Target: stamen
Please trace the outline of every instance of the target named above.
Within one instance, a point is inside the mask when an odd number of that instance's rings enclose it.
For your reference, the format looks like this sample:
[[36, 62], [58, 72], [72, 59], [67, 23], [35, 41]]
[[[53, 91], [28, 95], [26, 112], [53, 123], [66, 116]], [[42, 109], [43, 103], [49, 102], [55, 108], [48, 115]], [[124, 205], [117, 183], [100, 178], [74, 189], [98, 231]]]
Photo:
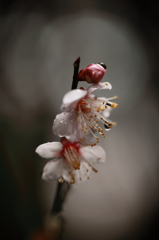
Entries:
[[110, 100], [117, 100], [118, 98], [118, 96], [114, 96], [106, 99], [109, 101]]
[[113, 108], [117, 108], [118, 106], [118, 104], [114, 103], [112, 103], [111, 107]]
[[[98, 131], [98, 133], [104, 137], [105, 138], [106, 136], [99, 124], [97, 124], [98, 122], [99, 121], [103, 123], [106, 131], [111, 129], [113, 125], [116, 125], [112, 122], [108, 122], [103, 116], [100, 112], [106, 110], [104, 109], [109, 107], [114, 108], [118, 107], [118, 104], [113, 102], [108, 101], [114, 99], [119, 99], [117, 98], [119, 97], [115, 96], [107, 99], [101, 99], [96, 97], [94, 98], [89, 98], [89, 97], [82, 99], [82, 100], [78, 106], [78, 122], [79, 122], [78, 126], [80, 137], [81, 142], [83, 143], [84, 141], [82, 135], [81, 137], [82, 133], [87, 133], [88, 130], [94, 138], [95, 138], [96, 142], [91, 144], [91, 146], [97, 145], [95, 144], [99, 142], [99, 139], [95, 134], [93, 130]], [[108, 83], [105, 84], [108, 85]]]
[[118, 104], [116, 103], [108, 102], [107, 101], [106, 106], [108, 106], [112, 108], [117, 108], [118, 106]]
[[74, 175], [71, 170], [68, 169], [68, 173], [70, 176], [70, 184], [74, 184], [75, 183], [75, 179]]
[[78, 174], [79, 172], [79, 180], [82, 181], [81, 173], [79, 169]]
[[110, 106], [111, 108], [111, 103], [107, 102], [106, 105], [106, 106]]
[[87, 161], [87, 164], [91, 167], [93, 171], [97, 173], [98, 171], [89, 161], [84, 158], [83, 159], [86, 163]]
[[97, 173], [99, 171], [93, 167], [92, 166], [92, 170]]
[[64, 155], [67, 160], [69, 163], [75, 170], [80, 169], [80, 164], [78, 152], [77, 153], [76, 149], [71, 146], [69, 147], [68, 148], [64, 150]]

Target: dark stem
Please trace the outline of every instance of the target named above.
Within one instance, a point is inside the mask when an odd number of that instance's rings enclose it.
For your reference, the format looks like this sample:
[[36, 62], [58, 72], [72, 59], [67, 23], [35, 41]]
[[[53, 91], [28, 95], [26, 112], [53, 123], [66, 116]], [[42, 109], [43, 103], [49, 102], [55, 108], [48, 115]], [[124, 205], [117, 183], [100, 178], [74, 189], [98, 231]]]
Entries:
[[55, 199], [51, 210], [51, 214], [57, 214], [62, 210], [62, 206], [63, 204], [68, 191], [69, 191], [70, 187], [70, 184], [69, 183], [65, 181], [64, 183], [60, 183], [58, 182], [56, 193]]
[[[66, 196], [70, 188], [70, 183], [69, 183], [65, 181], [64, 183], [60, 183], [58, 182], [55, 198], [51, 211], [51, 214], [57, 214], [62, 210], [62, 206], [64, 202]], [[72, 90], [77, 88], [78, 82], [78, 74], [80, 62], [80, 57], [78, 57], [73, 64], [74, 68], [73, 79], [72, 86]]]
[[72, 90], [77, 88], [78, 82], [78, 74], [80, 63], [80, 57], [78, 57], [75, 61], [73, 65], [74, 67], [74, 72], [73, 76], [72, 89], [71, 87]]

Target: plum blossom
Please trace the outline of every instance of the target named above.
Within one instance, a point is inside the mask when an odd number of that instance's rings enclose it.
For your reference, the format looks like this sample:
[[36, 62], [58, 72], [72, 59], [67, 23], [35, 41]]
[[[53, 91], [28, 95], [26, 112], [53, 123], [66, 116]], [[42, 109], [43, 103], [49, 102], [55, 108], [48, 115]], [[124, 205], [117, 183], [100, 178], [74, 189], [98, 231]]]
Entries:
[[95, 64], [93, 63], [89, 65], [85, 68], [80, 71], [78, 75], [78, 80], [81, 81], [86, 81], [88, 83], [99, 83], [101, 81], [103, 77], [106, 72], [107, 67], [106, 66], [104, 63], [99, 63]]
[[[57, 115], [54, 121], [53, 126], [53, 130], [54, 134], [61, 137], [70, 135], [74, 133], [78, 141], [84, 144], [88, 144], [89, 142], [91, 146], [97, 145], [95, 144], [99, 142], [99, 137], [96, 136], [96, 131], [105, 138], [105, 134], [103, 128], [99, 124], [100, 121], [103, 125], [106, 131], [111, 129], [113, 125], [117, 124], [107, 119], [108, 118], [112, 109], [117, 107], [119, 105], [109, 100], [116, 99], [118, 98], [115, 96], [111, 98], [99, 97], [95, 97], [93, 93], [94, 91], [104, 89], [110, 89], [112, 88], [111, 84], [107, 82], [102, 82], [104, 83], [92, 84], [87, 90], [81, 89], [76, 89], [69, 92], [64, 95], [61, 110], [65, 112]], [[95, 137], [95, 141], [93, 140]]]
[[60, 183], [67, 181], [71, 183], [71, 184], [86, 180], [90, 178], [90, 174], [91, 170], [98, 172], [94, 165], [94, 164], [101, 163], [105, 162], [106, 154], [104, 150], [101, 146], [97, 145], [95, 147], [87, 146], [83, 146], [76, 141], [75, 137], [72, 135], [67, 138], [63, 137], [60, 142], [50, 142], [39, 145], [36, 149], [35, 152], [45, 159], [49, 159], [50, 161], [46, 163], [43, 170], [42, 177], [44, 180], [53, 181], [59, 180]]

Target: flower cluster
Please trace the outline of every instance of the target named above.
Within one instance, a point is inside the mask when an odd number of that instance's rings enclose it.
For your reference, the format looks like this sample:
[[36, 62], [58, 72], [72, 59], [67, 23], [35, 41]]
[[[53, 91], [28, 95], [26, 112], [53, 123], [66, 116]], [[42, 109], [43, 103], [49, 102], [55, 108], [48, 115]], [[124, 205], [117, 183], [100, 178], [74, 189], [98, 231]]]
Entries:
[[78, 81], [85, 81], [92, 84], [85, 90], [84, 88], [76, 89], [70, 91], [64, 95], [61, 108], [62, 113], [57, 115], [53, 123], [53, 130], [54, 134], [60, 137], [60, 142], [50, 142], [42, 144], [36, 148], [36, 152], [42, 157], [50, 160], [44, 167], [42, 177], [45, 180], [56, 180], [58, 179], [61, 184], [65, 181], [72, 183], [80, 182], [90, 178], [90, 171], [98, 172], [94, 165], [97, 163], [104, 163], [106, 156], [106, 154], [103, 148], [99, 144], [99, 134], [105, 137], [105, 131], [110, 130], [115, 123], [108, 119], [113, 108], [119, 107], [117, 103], [111, 101], [117, 99], [117, 95], [111, 98], [97, 97], [94, 95], [94, 91], [106, 89], [111, 90], [112, 87], [110, 83], [106, 82], [100, 82], [106, 72], [106, 65], [102, 63], [98, 64], [91, 64], [84, 69], [81, 70], [78, 75]]

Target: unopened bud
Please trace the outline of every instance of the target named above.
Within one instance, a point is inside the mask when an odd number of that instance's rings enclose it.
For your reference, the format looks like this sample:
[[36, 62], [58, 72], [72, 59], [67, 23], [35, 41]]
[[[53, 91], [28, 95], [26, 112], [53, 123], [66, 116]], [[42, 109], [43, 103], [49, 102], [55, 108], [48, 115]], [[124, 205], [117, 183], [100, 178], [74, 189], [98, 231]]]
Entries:
[[88, 66], [80, 71], [78, 75], [78, 80], [81, 81], [86, 81], [88, 83], [95, 83], [95, 84], [100, 82], [101, 81], [103, 77], [106, 72], [107, 67], [106, 66], [104, 63], [100, 63], [94, 64], [95, 63], [88, 65]]

